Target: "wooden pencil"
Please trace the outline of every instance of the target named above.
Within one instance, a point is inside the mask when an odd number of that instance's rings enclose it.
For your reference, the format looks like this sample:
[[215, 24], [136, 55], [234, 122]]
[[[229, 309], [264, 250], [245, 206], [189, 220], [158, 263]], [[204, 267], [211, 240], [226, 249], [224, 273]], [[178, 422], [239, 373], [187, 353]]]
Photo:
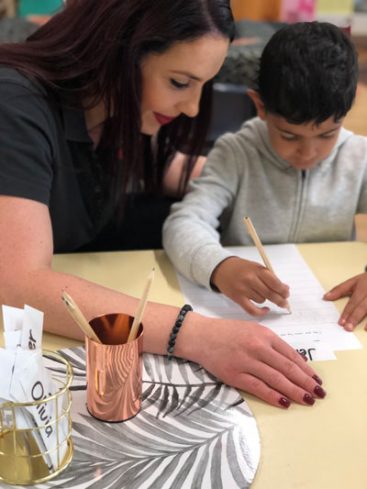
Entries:
[[133, 323], [131, 327], [127, 342], [133, 341], [136, 337], [138, 333], [139, 327], [142, 320], [145, 308], [148, 298], [149, 291], [153, 281], [155, 272], [155, 269], [153, 268], [147, 279], [147, 280], [141, 299], [140, 299], [136, 313], [134, 317]]
[[61, 297], [64, 304], [65, 304], [68, 311], [71, 316], [86, 336], [98, 343], [102, 343], [85, 317], [75, 302], [67, 292], [63, 292]]
[[[266, 253], [262, 243], [258, 235], [250, 217], [244, 217], [244, 222], [247, 227], [247, 229], [262, 259], [264, 264], [271, 272], [275, 274], [274, 270], [270, 261]], [[285, 307], [291, 314], [291, 309], [288, 301]]]

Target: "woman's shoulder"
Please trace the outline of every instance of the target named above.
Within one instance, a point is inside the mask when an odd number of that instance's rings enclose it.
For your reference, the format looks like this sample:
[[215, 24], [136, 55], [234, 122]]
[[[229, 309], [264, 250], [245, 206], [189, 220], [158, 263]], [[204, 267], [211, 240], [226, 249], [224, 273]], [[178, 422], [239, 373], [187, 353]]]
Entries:
[[56, 117], [59, 117], [59, 111], [52, 94], [48, 92], [44, 86], [39, 82], [12, 68], [0, 65], [0, 116], [3, 130], [6, 127], [11, 128], [15, 123], [17, 127], [23, 123], [23, 130], [32, 130], [37, 127], [47, 134], [54, 130], [55, 126], [54, 122]]
[[38, 82], [36, 80], [32, 79], [21, 72], [14, 68], [3, 65], [0, 65], [0, 91], [10, 91], [13, 93], [18, 92], [20, 93], [25, 91], [34, 93], [35, 94], [40, 94], [45, 95], [46, 91], [42, 85]]

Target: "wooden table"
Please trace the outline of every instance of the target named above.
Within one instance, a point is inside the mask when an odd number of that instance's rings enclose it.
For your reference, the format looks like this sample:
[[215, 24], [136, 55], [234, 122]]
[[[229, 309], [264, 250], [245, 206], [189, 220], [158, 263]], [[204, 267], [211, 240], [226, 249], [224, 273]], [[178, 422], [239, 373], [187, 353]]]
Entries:
[[[293, 405], [288, 411], [271, 407], [248, 395], [244, 395], [257, 419], [262, 445], [261, 460], [252, 489], [367, 489], [367, 334], [360, 325], [356, 333], [365, 348], [360, 350], [337, 352], [337, 361], [314, 362], [313, 366], [324, 381], [324, 386], [328, 393], [327, 397], [312, 407]], [[150, 296], [152, 300], [178, 305], [182, 304], [182, 298], [173, 269], [163, 251], [142, 251], [134, 252], [97, 253], [55, 256], [53, 264], [55, 269], [75, 274], [139, 297], [148, 272], [154, 264], [157, 272]], [[367, 262], [367, 244], [354, 242], [348, 243], [299, 244], [299, 249], [321, 283], [327, 289], [347, 278], [362, 272]], [[73, 341], [46, 334], [44, 347], [59, 348], [81, 344]], [[344, 300], [336, 305], [341, 308]]]

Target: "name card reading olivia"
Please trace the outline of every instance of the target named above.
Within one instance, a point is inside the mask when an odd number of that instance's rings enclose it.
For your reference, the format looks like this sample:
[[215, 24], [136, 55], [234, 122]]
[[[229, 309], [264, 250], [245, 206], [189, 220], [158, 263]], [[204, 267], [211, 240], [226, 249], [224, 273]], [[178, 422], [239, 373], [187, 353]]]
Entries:
[[63, 416], [59, 422], [63, 402], [59, 403], [59, 413], [56, 409], [56, 403], [47, 400], [47, 398], [57, 392], [48, 371], [44, 366], [41, 347], [42, 343], [43, 313], [27, 305], [22, 309], [2, 305], [4, 329], [4, 339], [5, 349], [0, 349], [0, 369], [6, 374], [1, 376], [0, 383], [0, 405], [6, 401], [25, 403], [36, 402], [32, 405], [26, 405], [14, 410], [4, 408], [5, 418], [1, 421], [4, 428], [13, 429], [16, 422], [16, 429], [31, 429], [36, 442], [50, 471], [54, 470], [58, 465], [58, 456], [63, 457], [67, 449], [67, 436], [68, 430], [67, 419]]

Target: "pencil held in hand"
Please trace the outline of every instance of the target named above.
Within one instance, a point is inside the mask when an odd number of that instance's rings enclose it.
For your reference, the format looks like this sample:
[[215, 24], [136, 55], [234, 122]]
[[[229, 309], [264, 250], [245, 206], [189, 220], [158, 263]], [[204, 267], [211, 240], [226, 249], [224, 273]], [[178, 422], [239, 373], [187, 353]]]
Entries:
[[[265, 266], [275, 275], [275, 273], [270, 261], [266, 254], [265, 250], [261, 241], [252, 222], [249, 216], [244, 217], [244, 222], [247, 227], [249, 233], [262, 259]], [[285, 307], [291, 314], [291, 309], [288, 301]]]
[[61, 298], [67, 309], [69, 313], [76, 323], [84, 333], [88, 337], [98, 343], [101, 343], [101, 341], [98, 337], [89, 323], [73, 299], [65, 292], [63, 292]]

